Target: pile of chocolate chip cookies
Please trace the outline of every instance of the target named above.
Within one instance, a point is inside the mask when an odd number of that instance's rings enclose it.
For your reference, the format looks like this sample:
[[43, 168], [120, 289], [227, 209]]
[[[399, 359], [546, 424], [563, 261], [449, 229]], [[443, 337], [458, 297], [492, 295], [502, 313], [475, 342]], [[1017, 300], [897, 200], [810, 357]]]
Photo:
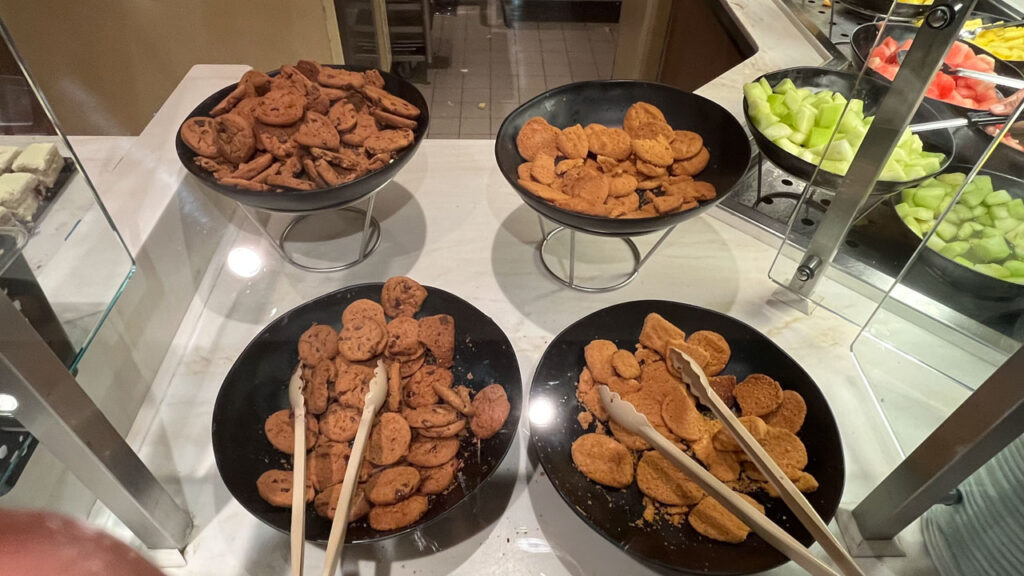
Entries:
[[518, 151], [525, 161], [518, 168], [518, 184], [533, 194], [560, 208], [589, 215], [613, 218], [645, 218], [686, 211], [697, 207], [699, 202], [714, 199], [717, 193], [713, 184], [695, 179], [710, 162], [710, 154], [699, 134], [689, 131], [672, 129], [658, 108], [646, 102], [637, 102], [626, 111], [622, 128], [608, 127], [600, 124], [576, 125], [561, 129], [551, 125], [542, 117], [531, 118], [519, 131], [516, 141]]
[[[494, 382], [474, 393], [467, 385], [454, 385], [455, 321], [449, 314], [415, 317], [428, 295], [425, 288], [408, 277], [393, 277], [384, 282], [379, 303], [368, 299], [355, 300], [342, 311], [340, 332], [326, 324], [315, 324], [301, 336], [298, 345], [307, 414], [307, 474], [306, 497], [320, 515], [332, 520], [366, 396], [378, 359], [384, 360], [388, 374], [388, 396], [372, 427], [364, 461], [359, 464], [359, 484], [354, 494], [349, 522], [367, 517], [373, 530], [392, 531], [418, 521], [428, 510], [432, 497], [453, 487], [462, 464], [458, 454], [465, 440], [490, 438], [502, 428], [511, 408], [503, 386]], [[272, 506], [291, 507], [292, 472], [275, 468], [262, 474], [257, 483], [258, 493]], [[271, 414], [263, 427], [268, 441], [280, 452], [294, 455], [294, 422], [290, 408]]]
[[398, 152], [412, 145], [420, 111], [416, 106], [386, 91], [384, 79], [376, 69], [359, 72], [323, 66], [313, 61], [301, 60], [295, 66], [285, 65], [274, 78], [253, 69], [245, 73], [234, 90], [211, 110], [210, 117], [192, 117], [185, 121], [180, 130], [182, 140], [196, 155], [194, 163], [213, 174], [219, 183], [253, 191], [269, 191], [285, 189], [310, 190], [345, 184], [389, 164]]
[[[819, 487], [815, 478], [804, 470], [808, 463], [808, 453], [798, 435], [808, 410], [799, 392], [783, 390], [777, 381], [764, 374], [749, 374], [738, 384], [736, 375], [722, 374], [732, 354], [728, 343], [719, 333], [703, 330], [688, 335], [656, 313], [647, 315], [635, 351], [620, 349], [609, 340], [593, 340], [584, 349], [586, 364], [578, 378], [576, 394], [583, 410], [577, 417], [584, 433], [573, 442], [571, 453], [575, 465], [588, 479], [617, 490], [635, 483], [644, 495], [644, 521], [655, 522], [664, 519], [676, 525], [686, 520], [700, 534], [719, 541], [738, 543], [744, 541], [751, 530], [646, 442], [612, 421], [600, 398], [597, 385], [604, 384], [634, 406], [658, 432], [706, 466], [711, 474], [731, 487], [763, 512], [763, 507], [745, 494], [763, 491], [773, 498], [779, 495], [720, 422], [697, 408], [697, 401], [665, 360], [668, 348], [677, 347], [696, 361], [708, 376], [713, 389], [728, 407], [739, 406], [740, 420], [801, 492], [813, 492]], [[594, 425], [596, 432], [585, 433]]]

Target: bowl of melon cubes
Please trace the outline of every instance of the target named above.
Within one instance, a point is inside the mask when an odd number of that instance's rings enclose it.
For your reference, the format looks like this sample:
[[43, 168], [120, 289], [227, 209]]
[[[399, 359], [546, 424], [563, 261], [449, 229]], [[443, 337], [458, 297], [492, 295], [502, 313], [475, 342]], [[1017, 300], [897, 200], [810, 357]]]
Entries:
[[[895, 210], [909, 231], [921, 238], [934, 227], [935, 231], [920, 258], [929, 269], [953, 285], [979, 297], [998, 299], [1015, 298], [1024, 294], [1024, 182], [1006, 175], [984, 170], [967, 184], [957, 203], [950, 208], [955, 194], [964, 183], [972, 167], [964, 165], [954, 165], [948, 172], [926, 180], [916, 187], [903, 189], [901, 202], [895, 204]], [[943, 220], [937, 220], [948, 207], [950, 211]]]
[[[744, 86], [744, 110], [747, 123], [762, 154], [776, 166], [805, 181], [814, 180], [814, 186], [834, 191], [841, 183], [874, 118], [873, 113], [888, 92], [888, 86], [867, 76], [858, 80], [856, 74], [812, 67], [797, 67], [770, 73]], [[943, 129], [914, 134], [906, 130], [883, 169], [874, 189], [874, 193], [889, 194], [914, 185], [942, 171], [955, 153], [955, 143], [951, 131]], [[928, 122], [940, 119], [939, 114], [923, 103], [915, 114], [913, 122]], [[836, 137], [828, 145], [834, 131]], [[815, 168], [821, 168], [815, 177]]]

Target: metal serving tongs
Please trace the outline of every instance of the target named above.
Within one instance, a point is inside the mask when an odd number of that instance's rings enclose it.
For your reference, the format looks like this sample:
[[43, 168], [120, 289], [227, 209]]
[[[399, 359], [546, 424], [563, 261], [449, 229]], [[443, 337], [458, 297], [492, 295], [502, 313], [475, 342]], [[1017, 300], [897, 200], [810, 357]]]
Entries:
[[[767, 542], [813, 576], [838, 576], [833, 570], [813, 555], [798, 541], [755, 508], [689, 456], [654, 429], [645, 416], [637, 412], [633, 405], [602, 384], [597, 387], [602, 403], [614, 421], [632, 433], [644, 438], [649, 444], [681, 470], [705, 492], [712, 496], [730, 512], [737, 517]], [[845, 575], [860, 574], [851, 572]]]
[[332, 523], [322, 572], [322, 576], [332, 576], [337, 570], [346, 534], [352, 498], [357, 482], [360, 466], [374, 418], [387, 398], [387, 374], [382, 361], [378, 360], [364, 403], [360, 424], [354, 439], [348, 462], [356, 464], [347, 467]]
[[305, 399], [303, 393], [303, 384], [300, 365], [296, 369], [289, 382], [289, 399], [292, 410], [294, 423], [294, 449], [290, 538], [291, 576], [301, 576], [304, 562], [306, 494], [305, 486], [306, 474], [306, 448], [305, 444], [306, 430]]
[[986, 111], [968, 112], [965, 118], [951, 118], [934, 121], [911, 124], [908, 128], [913, 133], [917, 133], [935, 130], [948, 129], [971, 126], [970, 127], [996, 125], [1005, 123], [1007, 117], [1003, 116], [998, 116]]
[[669, 348], [669, 359], [672, 366], [696, 397], [715, 414], [736, 440], [746, 454], [777, 491], [784, 502], [825, 551], [845, 576], [863, 576], [863, 573], [843, 546], [834, 536], [806, 499], [747, 429], [712, 389], [704, 372], [694, 360], [677, 348]]
[[[996, 74], [961, 68], [955, 68], [943, 62], [940, 69], [941, 72], [951, 76], [956, 76], [986, 81], [996, 85], [1010, 88], [1016, 90], [1024, 89], [1024, 80], [1004, 76]], [[910, 49], [898, 50], [896, 54], [898, 63], [901, 65]]]

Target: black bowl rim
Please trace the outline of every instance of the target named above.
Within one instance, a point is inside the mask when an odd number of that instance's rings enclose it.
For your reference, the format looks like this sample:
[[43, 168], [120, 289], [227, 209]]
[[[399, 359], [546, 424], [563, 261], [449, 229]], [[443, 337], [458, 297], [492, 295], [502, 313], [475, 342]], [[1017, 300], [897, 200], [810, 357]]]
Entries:
[[[929, 251], [951, 263], [955, 264], [965, 271], [976, 276], [979, 281], [992, 280], [999, 282], [999, 287], [1011, 289], [1018, 286], [1023, 293], [1024, 291], [1024, 286], [1013, 282], [1009, 282], [1001, 278], [985, 274], [974, 269], [961, 265], [937, 251], [925, 246], [925, 250]], [[1020, 197], [1024, 199], [1024, 180], [1007, 174], [982, 168], [977, 175], [981, 176], [985, 175], [992, 176], [996, 176], [1017, 182], [1020, 186]], [[968, 174], [974, 167], [966, 164], [952, 164], [942, 173], [957, 172]], [[918, 244], [922, 243], [922, 238], [913, 233], [900, 218], [900, 223], [905, 231], [918, 240]], [[920, 262], [923, 251], [915, 263]], [[893, 203], [893, 210], [895, 214], [895, 203]]]
[[[636, 84], [666, 88], [704, 99], [709, 103], [720, 108], [726, 113], [732, 116], [729, 111], [713, 100], [663, 83], [640, 80], [622, 79], [612, 79], [608, 80], [586, 80], [562, 85], [545, 91], [517, 107], [504, 118], [495, 137], [495, 155], [496, 161], [501, 133], [506, 130], [506, 125], [509, 119], [514, 113], [539, 100], [550, 96], [562, 90], [584, 84]], [[618, 221], [619, 219], [597, 216], [575, 212], [558, 207], [553, 204], [548, 204], [553, 211], [586, 221], [602, 223]], [[714, 199], [698, 203], [696, 210], [713, 206], [732, 193], [737, 183], [742, 180], [743, 174], [741, 174], [725, 193], [716, 195]], [[639, 224], [649, 223], [654, 224], [664, 219], [668, 219], [675, 214], [669, 214], [643, 218], [629, 219]], [[527, 191], [522, 189], [517, 182], [513, 182], [505, 178], [520, 194], [531, 194]], [[673, 222], [666, 220], [664, 227], [655, 227], [652, 231], [672, 226]], [[560, 221], [559, 224], [571, 228], [576, 228]], [[584, 229], [589, 233], [595, 233], [590, 230]]]
[[[356, 179], [337, 186], [331, 186], [309, 190], [298, 190], [286, 188], [280, 188], [270, 192], [255, 192], [232, 185], [224, 185], [211, 178], [207, 177], [209, 174], [185, 160], [178, 154], [179, 160], [187, 171], [198, 178], [206, 184], [219, 192], [228, 192], [242, 196], [257, 194], [272, 194], [277, 197], [296, 197], [333, 190], [340, 190], [359, 183], [378, 174], [387, 167], [363, 175]], [[395, 74], [370, 66], [350, 64], [320, 64], [324, 67], [361, 72], [372, 69], [378, 70], [386, 79], [394, 79], [409, 86], [419, 92], [415, 85]], [[411, 158], [429, 130], [429, 105], [424, 97], [425, 108], [420, 115], [426, 119], [426, 124], [414, 140], [413, 144], [404, 150], [400, 151], [400, 155]], [[191, 110], [181, 122], [175, 134], [176, 142], [181, 141], [181, 128], [189, 119], [202, 115], [197, 112], [202, 105], [202, 102]], [[205, 100], [216, 93], [237, 87], [238, 81], [214, 91], [206, 96]], [[280, 73], [280, 67], [265, 73], [272, 78]], [[343, 203], [349, 203], [357, 201], [372, 192], [371, 191]], [[404, 164], [406, 160], [400, 160], [396, 157], [394, 163]], [[198, 155], [193, 152], [193, 158]]]
[[[1013, 70], [1016, 79], [1024, 79], [1024, 74], [1012, 62], [1024, 63], [1024, 61], [1007, 61], [996, 56], [984, 48], [971, 42], [957, 39], [968, 44], [975, 50], [980, 51], [982, 55], [987, 56]], [[850, 47], [855, 57], [855, 61], [860, 62], [862, 66], [866, 66], [868, 58], [861, 54], [853, 40], [861, 29], [875, 28], [878, 37], [877, 22], [868, 22], [857, 27], [850, 37]], [[986, 110], [970, 108], [926, 96], [924, 100], [931, 103], [946, 105], [962, 114], [982, 112]], [[886, 24], [886, 28], [893, 27], [898, 30], [920, 29], [909, 22], [892, 22]], [[891, 81], [873, 69], [869, 67], [867, 69], [872, 77], [890, 86]], [[1003, 97], [1010, 95], [1004, 93], [1004, 88], [997, 88], [997, 92]]]
[[[944, 172], [951, 163], [956, 153], [956, 140], [950, 129], [942, 129], [949, 134], [953, 149], [948, 152], [943, 152], [946, 156], [945, 160], [938, 171], [927, 174], [923, 177], [900, 182], [879, 180], [875, 183], [876, 189], [873, 194], [881, 193], [887, 195], [896, 193], [903, 188], [912, 187], [929, 178]], [[811, 176], [818, 167], [778, 147], [764, 136], [751, 121], [746, 96], [742, 100], [744, 117], [752, 134], [761, 138], [754, 137], [759, 149], [762, 145], [761, 140], [765, 141], [781, 153], [785, 154]], [[801, 70], [810, 70], [854, 77], [859, 75], [855, 72], [836, 70], [815, 66], [796, 66], [764, 73], [757, 77], [754, 82], [769, 75], [779, 74]], [[888, 90], [889, 86], [872, 77], [866, 75], [861, 77], [861, 81], [875, 82], [880, 87]], [[941, 115], [925, 102], [918, 106], [927, 110], [941, 119]], [[811, 182], [816, 187], [828, 189], [822, 182]], [[843, 178], [843, 176], [824, 170], [825, 173], [837, 178]], [[889, 189], [883, 192], [876, 190], [880, 186]], [[793, 175], [802, 178], [798, 173]]]
[[[507, 457], [518, 435], [513, 435], [494, 467], [460, 500], [438, 515], [422, 523], [417, 523], [377, 537], [350, 541], [345, 544], [376, 543], [427, 527], [456, 509], [462, 504], [486, 482], [490, 480]], [[294, 306], [269, 322], [254, 336], [238, 355], [237, 359], [243, 357], [259, 338], [274, 326], [277, 322], [303, 307], [343, 292], [370, 287], [382, 287], [384, 282], [365, 282], [346, 286], [317, 296]], [[460, 301], [491, 321], [498, 329], [512, 353], [512, 358], [516, 366], [515, 376], [517, 385], [522, 388], [521, 368], [514, 346], [501, 326], [492, 318], [470, 302], [451, 292], [440, 288], [424, 284], [423, 287], [429, 292], [437, 292]], [[230, 486], [224, 483], [232, 498], [248, 513], [276, 531], [287, 534], [288, 532], [270, 522], [252, 510], [236, 497]], [[224, 384], [235, 370], [235, 362], [220, 384], [211, 417], [211, 447], [213, 430], [216, 425], [218, 409]], [[518, 407], [513, 405], [509, 415], [516, 414], [522, 419], [522, 404], [524, 395], [520, 394]], [[215, 465], [220, 476], [221, 461], [218, 452], [214, 450]], [[314, 543], [322, 541], [312, 540], [307, 535], [304, 541]], [[517, 430], [520, 424], [516, 422]]]
[[[893, 0], [892, 4], [897, 4], [896, 8], [893, 8], [891, 18], [895, 21], [912, 21], [924, 16], [934, 4], [914, 4]], [[840, 4], [852, 10], [861, 14], [870, 15], [878, 17], [883, 17], [887, 14], [858, 4], [857, 5], [856, 0], [852, 1], [848, 0], [839, 0]]]
[[[549, 340], [547, 346], [536, 363], [539, 367], [545, 358], [552, 343], [560, 339], [563, 335], [585, 319], [611, 308], [627, 305], [651, 302], [662, 304], [668, 304], [707, 311], [727, 318], [759, 335], [771, 343], [798, 368], [807, 375], [808, 380], [821, 392], [821, 388], [805, 369], [784, 349], [751, 325], [731, 315], [693, 304], [678, 301], [659, 299], [642, 299], [614, 303], [594, 311], [579, 318], [564, 328], [555, 336]], [[581, 514], [574, 504], [559, 490], [551, 485], [562, 500], [591, 530], [616, 547], [623, 550], [621, 544], [596, 527], [589, 517]], [[826, 524], [833, 519], [841, 504], [846, 485], [846, 460], [844, 451], [840, 449], [837, 453], [843, 471], [839, 478], [839, 498], [830, 513], [822, 517]], [[842, 433], [830, 404], [825, 397], [825, 408], [829, 417], [834, 424], [841, 448], [844, 444], [842, 437]], [[665, 568], [678, 571], [678, 567], [658, 559], [645, 557], [641, 560]], [[530, 440], [534, 450], [540, 451], [537, 437], [533, 432], [533, 425], [531, 421], [530, 426]], [[546, 473], [550, 477], [543, 460], [537, 459]], [[765, 570], [769, 570], [787, 563], [787, 558], [778, 564]], [[526, 400], [532, 397], [533, 384], [533, 380]], [[641, 558], [632, 554], [629, 550], [624, 550], [635, 558]], [[814, 544], [813, 540], [805, 546], [808, 548]]]

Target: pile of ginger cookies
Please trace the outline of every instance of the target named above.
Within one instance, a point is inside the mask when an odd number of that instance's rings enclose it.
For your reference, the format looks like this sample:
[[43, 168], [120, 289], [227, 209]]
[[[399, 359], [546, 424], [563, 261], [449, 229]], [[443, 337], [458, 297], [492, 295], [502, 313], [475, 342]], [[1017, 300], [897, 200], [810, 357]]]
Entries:
[[[459, 451], [472, 439], [491, 439], [503, 426], [511, 408], [503, 385], [494, 382], [475, 392], [465, 385], [455, 385], [451, 368], [455, 361], [455, 322], [451, 315], [416, 316], [428, 295], [425, 288], [408, 277], [390, 277], [383, 285], [379, 303], [369, 299], [356, 300], [340, 311], [342, 328], [339, 332], [327, 324], [314, 324], [300, 337], [298, 348], [307, 414], [306, 423], [307, 470], [306, 500], [313, 503], [317, 513], [332, 520], [351, 453], [351, 443], [358, 429], [366, 395], [379, 359], [387, 368], [388, 390], [386, 401], [373, 424], [350, 510], [349, 523], [368, 518], [369, 527], [379, 531], [397, 530], [418, 521], [428, 511], [433, 497], [454, 487], [463, 463]], [[259, 496], [275, 507], [291, 507], [292, 471], [274, 468], [263, 473], [257, 481]], [[287, 407], [268, 416], [264, 428], [266, 438], [279, 452], [294, 456], [294, 418]]]
[[798, 435], [807, 413], [806, 403], [799, 393], [785, 389], [768, 375], [753, 373], [738, 382], [737, 376], [723, 373], [732, 354], [728, 342], [720, 334], [705, 329], [688, 335], [660, 315], [652, 313], [646, 317], [635, 351], [620, 349], [609, 340], [593, 340], [584, 349], [586, 363], [576, 384], [576, 395], [583, 409], [577, 418], [584, 433], [575, 440], [570, 451], [576, 468], [589, 479], [610, 489], [625, 489], [635, 482], [644, 500], [643, 522], [655, 523], [665, 520], [679, 526], [685, 520], [699, 533], [715, 540], [732, 543], [743, 542], [751, 530], [640, 437], [632, 434], [613, 420], [601, 402], [597, 386], [604, 383], [644, 415], [656, 430], [708, 468], [709, 472], [763, 512], [765, 508], [747, 494], [763, 492], [776, 499], [778, 495], [728, 431], [708, 412], [702, 412], [688, 389], [666, 361], [668, 348], [678, 348], [695, 360], [704, 370], [714, 391], [730, 409], [738, 409], [739, 419], [801, 492], [814, 492], [819, 484], [806, 470], [809, 455]]

